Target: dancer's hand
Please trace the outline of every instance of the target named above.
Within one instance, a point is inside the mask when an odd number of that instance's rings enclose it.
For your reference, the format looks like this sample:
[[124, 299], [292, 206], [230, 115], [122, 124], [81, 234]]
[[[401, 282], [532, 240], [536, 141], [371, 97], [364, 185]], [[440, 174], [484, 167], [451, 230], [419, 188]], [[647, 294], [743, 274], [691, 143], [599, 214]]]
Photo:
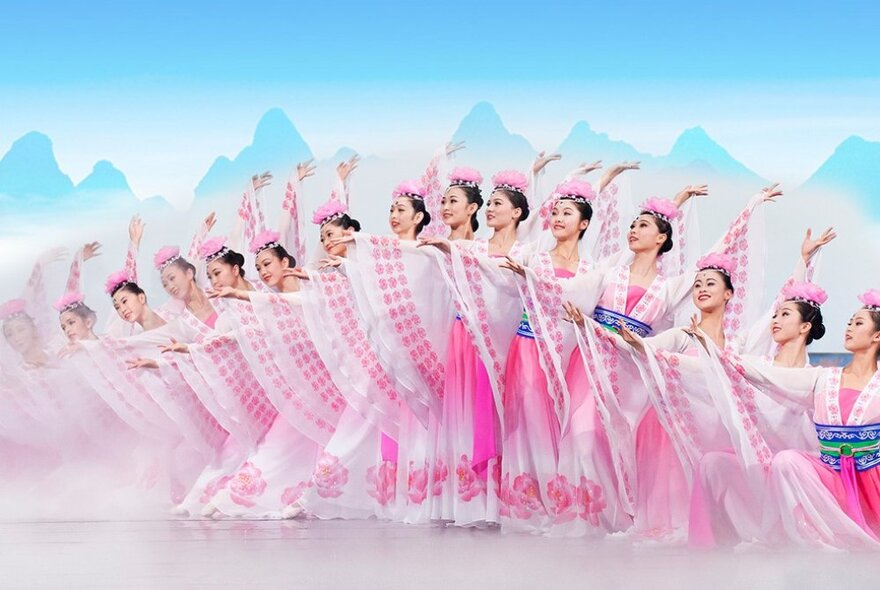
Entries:
[[583, 162], [576, 168], [569, 173], [569, 176], [583, 176], [593, 171], [598, 170], [603, 168], [602, 159], [594, 162], [590, 163]]
[[765, 187], [762, 191], [763, 202], [775, 202], [775, 198], [776, 199], [784, 194], [781, 188], [779, 188], [779, 183], [775, 183], [768, 187]]
[[61, 349], [58, 353], [59, 358], [67, 358], [78, 352], [82, 350], [82, 346], [80, 342], [75, 341], [73, 342], [69, 342], [65, 347]]
[[252, 187], [255, 192], [260, 190], [270, 184], [273, 178], [272, 174], [268, 170], [259, 175], [253, 175], [251, 180], [252, 182]]
[[687, 201], [696, 196], [704, 196], [708, 195], [708, 187], [707, 183], [702, 185], [689, 185], [685, 187], [675, 196], [674, 201], [677, 207], [681, 208]]
[[213, 229], [216, 224], [216, 213], [212, 211], [212, 212], [207, 215], [203, 222], [202, 228], [205, 235], [206, 235]]
[[361, 157], [357, 154], [355, 154], [346, 161], [341, 162], [337, 165], [336, 169], [339, 179], [345, 184], [348, 178], [357, 167]]
[[83, 260], [84, 262], [89, 260], [100, 255], [99, 249], [101, 248], [101, 244], [96, 241], [90, 243], [84, 244], [82, 249], [83, 253]]
[[585, 318], [581, 310], [570, 301], [563, 302], [563, 307], [566, 313], [565, 319], [579, 326], [585, 326]]
[[66, 249], [62, 247], [56, 247], [45, 251], [40, 256], [38, 262], [41, 267], [51, 263], [63, 260], [67, 253]]
[[685, 333], [694, 338], [702, 345], [704, 349], [708, 349], [706, 344], [705, 335], [699, 327], [699, 321], [697, 315], [693, 314], [691, 317], [691, 322], [689, 327], [682, 329]]
[[189, 353], [189, 349], [187, 344], [176, 341], [177, 339], [171, 338], [169, 343], [165, 345], [159, 345], [160, 352], [165, 353]]
[[434, 237], [432, 238], [420, 238], [418, 241], [417, 247], [428, 246], [432, 246], [445, 253], [449, 255], [451, 248], [449, 241], [443, 238]]
[[306, 271], [299, 267], [292, 268], [287, 268], [282, 271], [282, 276], [286, 278], [287, 277], [293, 277], [302, 280], [310, 280], [310, 278]]
[[625, 161], [611, 167], [603, 176], [600, 181], [599, 188], [600, 193], [619, 175], [626, 171], [633, 170], [640, 170], [640, 161]]
[[447, 158], [451, 156], [456, 152], [466, 148], [465, 141], [461, 141], [456, 143], [450, 141], [446, 144], [445, 149], [446, 156]]
[[342, 265], [344, 258], [337, 256], [332, 256], [332, 255], [321, 260], [319, 268], [321, 269], [332, 268], [337, 268]]
[[346, 245], [355, 242], [355, 236], [350, 234], [329, 240], [329, 247], [335, 247], [341, 245]]
[[242, 296], [242, 291], [228, 286], [223, 286], [218, 289], [207, 292], [207, 297], [210, 299], [224, 298], [235, 299], [245, 299], [247, 298]]
[[129, 226], [129, 234], [130, 240], [135, 247], [139, 248], [141, 240], [143, 236], [145, 225], [139, 215], [134, 215], [131, 220]]
[[521, 265], [512, 259], [509, 255], [505, 255], [505, 259], [500, 262], [499, 267], [510, 270], [517, 274], [524, 277], [525, 275], [525, 268]]
[[812, 230], [808, 228], [802, 244], [801, 252], [803, 261], [807, 262], [813, 257], [817, 251], [837, 237], [833, 227], [829, 227], [815, 240], [812, 239]]
[[534, 175], [538, 174], [551, 162], [561, 160], [562, 156], [558, 153], [553, 153], [548, 156], [545, 151], [540, 151], [532, 166], [532, 171]]
[[630, 330], [625, 323], [621, 323], [619, 327], [619, 332], [624, 342], [628, 344], [640, 355], [644, 355], [645, 353], [644, 343], [641, 337]]
[[138, 368], [158, 369], [159, 366], [156, 360], [144, 358], [138, 358], [125, 361], [129, 370], [140, 369]]
[[310, 159], [304, 162], [298, 163], [296, 168], [297, 172], [298, 181], [302, 181], [306, 178], [314, 175], [316, 167], [313, 163], [315, 159]]

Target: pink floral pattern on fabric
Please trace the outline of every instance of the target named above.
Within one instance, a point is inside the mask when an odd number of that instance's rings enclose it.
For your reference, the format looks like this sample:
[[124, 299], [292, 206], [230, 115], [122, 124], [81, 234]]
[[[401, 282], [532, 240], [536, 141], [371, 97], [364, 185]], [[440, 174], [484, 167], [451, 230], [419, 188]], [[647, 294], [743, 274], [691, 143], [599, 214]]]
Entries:
[[438, 458], [435, 462], [433, 468], [432, 491], [432, 495], [436, 497], [441, 495], [443, 491], [443, 485], [446, 481], [448, 477], [448, 468], [443, 460]]
[[427, 489], [429, 477], [429, 471], [426, 463], [424, 467], [415, 469], [412, 460], [409, 464], [407, 487], [407, 493], [409, 502], [413, 504], [420, 505], [427, 497]]
[[322, 453], [317, 462], [315, 471], [312, 477], [312, 481], [319, 496], [323, 498], [335, 498], [341, 496], [343, 492], [342, 488], [348, 482], [349, 476], [348, 469], [340, 463], [339, 458], [325, 451]]
[[231, 480], [233, 476], [220, 476], [210, 481], [204, 488], [199, 500], [203, 504], [209, 503], [218, 492], [226, 487], [227, 483]]
[[673, 429], [679, 435], [671, 437], [682, 455], [688, 457], [693, 467], [696, 466], [704, 452], [699, 441], [696, 418], [683, 382], [680, 370], [680, 356], [664, 350], [656, 351], [656, 359], [662, 374], [665, 388], [656, 383], [647, 384], [652, 398], [656, 405], [658, 411], [658, 415], [667, 428]]
[[267, 483], [262, 477], [262, 472], [250, 462], [246, 462], [243, 466], [228, 482], [228, 487], [231, 500], [235, 503], [247, 507], [254, 507], [255, 503], [252, 498], [261, 496], [266, 489]]
[[540, 484], [536, 477], [526, 472], [515, 476], [512, 486], [509, 482], [510, 474], [506, 474], [502, 482], [502, 493], [501, 500], [503, 505], [504, 515], [523, 520], [527, 520], [535, 514], [542, 515], [546, 513], [541, 498]]
[[383, 368], [375, 351], [364, 329], [347, 278], [339, 272], [320, 273], [320, 278], [316, 283], [320, 288], [337, 324], [347, 328], [341, 331], [349, 350], [359, 361], [362, 369], [369, 375], [370, 381], [384, 396], [387, 403], [393, 408], [398, 405], [398, 396], [392, 379]]
[[426, 208], [431, 216], [432, 222], [421, 232], [420, 237], [426, 238], [431, 237], [439, 237], [443, 235], [446, 230], [446, 226], [442, 222], [442, 218], [440, 214], [440, 209], [444, 186], [441, 184], [440, 171], [440, 161], [445, 155], [436, 155], [430, 162], [421, 178], [421, 184], [425, 191], [425, 202]]
[[370, 236], [369, 241], [374, 253], [374, 265], [373, 272], [379, 277], [378, 284], [382, 297], [395, 331], [432, 393], [439, 399], [443, 399], [445, 368], [439, 356], [427, 338], [427, 333], [418, 314], [403, 263], [400, 242], [396, 238], [385, 236]]
[[282, 202], [282, 211], [289, 216], [289, 221], [290, 235], [286, 236], [287, 246], [290, 252], [294, 257], [296, 261], [305, 261], [306, 247], [302, 229], [302, 221], [299, 214], [299, 208], [297, 202], [297, 194], [293, 183], [288, 181], [286, 185], [285, 196]]
[[620, 237], [622, 225], [620, 221], [619, 211], [616, 205], [617, 186], [611, 183], [599, 195], [595, 218], [601, 219], [601, 222], [597, 244], [598, 258], [603, 259], [619, 253], [621, 249]]
[[282, 493], [281, 500], [283, 506], [289, 506], [295, 503], [301, 499], [305, 491], [312, 486], [312, 482], [301, 482], [293, 486], [285, 488]]
[[[380, 506], [385, 506], [394, 501], [396, 494], [397, 468], [397, 463], [389, 461], [384, 461], [376, 465], [372, 466], [367, 470], [366, 479], [369, 486], [368, 491], [369, 495], [375, 499]], [[412, 492], [409, 497], [412, 499]]]
[[463, 502], [468, 502], [482, 494], [485, 490], [483, 482], [478, 475], [473, 469], [467, 455], [462, 454], [456, 467], [457, 489], [458, 496]]
[[724, 351], [721, 356], [721, 365], [726, 375], [730, 379], [732, 392], [735, 402], [735, 408], [739, 417], [740, 423], [746, 435], [748, 443], [754, 454], [755, 459], [761, 466], [765, 474], [769, 473], [773, 455], [759, 428], [759, 414], [757, 405], [755, 401], [755, 391], [751, 385], [745, 378], [745, 370], [739, 357], [730, 351]]
[[546, 483], [546, 493], [548, 501], [548, 510], [556, 523], [563, 523], [571, 521], [578, 517], [578, 488], [570, 483], [564, 475], [559, 474]]
[[586, 478], [585, 476], [581, 476], [579, 485], [577, 488], [577, 496], [578, 516], [594, 526], [599, 526], [599, 515], [607, 506], [603, 493], [602, 488], [595, 482]]

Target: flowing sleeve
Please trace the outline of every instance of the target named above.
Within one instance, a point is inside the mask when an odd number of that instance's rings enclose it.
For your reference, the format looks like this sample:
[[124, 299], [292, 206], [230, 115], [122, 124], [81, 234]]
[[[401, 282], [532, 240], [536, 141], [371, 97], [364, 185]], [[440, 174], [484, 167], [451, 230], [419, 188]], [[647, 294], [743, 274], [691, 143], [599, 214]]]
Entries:
[[66, 293], [74, 292], [81, 293], [82, 291], [82, 271], [84, 250], [81, 248], [77, 250], [74, 256], [69, 270], [67, 282], [65, 288]]
[[444, 183], [443, 179], [450, 160], [446, 153], [446, 146], [444, 145], [436, 151], [421, 177], [421, 182], [427, 192], [425, 196], [425, 205], [431, 217], [431, 223], [423, 229], [420, 236], [425, 238], [442, 236], [446, 230], [440, 215], [441, 200], [443, 195]]
[[303, 182], [295, 180], [297, 173], [295, 169], [286, 184], [285, 196], [282, 202], [282, 211], [279, 232], [284, 245], [300, 265], [305, 264], [306, 248], [303, 224], [303, 213], [299, 196], [302, 191]]

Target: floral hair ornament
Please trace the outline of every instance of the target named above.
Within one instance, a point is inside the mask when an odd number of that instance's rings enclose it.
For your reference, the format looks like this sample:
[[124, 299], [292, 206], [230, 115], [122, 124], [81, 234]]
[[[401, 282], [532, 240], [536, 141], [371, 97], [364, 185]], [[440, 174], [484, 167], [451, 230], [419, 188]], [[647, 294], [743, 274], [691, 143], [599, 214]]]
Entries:
[[105, 291], [108, 295], [112, 296], [120, 289], [129, 284], [134, 284], [129, 274], [124, 270], [120, 270], [110, 275], [105, 284]]
[[3, 303], [5, 304], [0, 305], [0, 321], [5, 321], [16, 317], [27, 316], [26, 309], [27, 305], [25, 299], [14, 299]]
[[278, 232], [270, 230], [264, 230], [254, 237], [250, 245], [251, 254], [259, 255], [262, 251], [280, 246], [280, 235]]
[[498, 172], [492, 177], [493, 191], [502, 190], [510, 190], [524, 194], [529, 184], [526, 176], [520, 172], [512, 170], [508, 170]]
[[448, 176], [449, 183], [449, 187], [465, 187], [478, 188], [483, 181], [483, 177], [477, 170], [467, 167], [457, 167], [452, 170]]
[[414, 180], [404, 181], [397, 185], [392, 193], [393, 198], [406, 197], [423, 201], [425, 199], [426, 189], [422, 184]]
[[569, 200], [581, 203], [589, 203], [593, 201], [595, 197], [595, 193], [591, 185], [584, 181], [576, 179], [570, 179], [558, 185], [554, 190], [554, 193], [558, 199], [562, 199]]
[[875, 289], [871, 289], [860, 295], [859, 299], [863, 304], [865, 309], [876, 312], [880, 312], [880, 290]]
[[84, 296], [82, 293], [74, 292], [68, 292], [63, 295], [53, 304], [53, 308], [60, 314], [74, 309], [80, 307], [84, 307]]
[[153, 261], [155, 269], [161, 272], [168, 266], [177, 260], [181, 259], [179, 247], [169, 246], [165, 246], [155, 253]]
[[735, 263], [732, 258], [724, 254], [714, 253], [702, 257], [697, 262], [698, 271], [714, 270], [722, 273], [729, 277], [731, 277], [735, 268]]
[[640, 208], [642, 212], [653, 215], [669, 223], [673, 220], [681, 217], [681, 212], [675, 204], [675, 203], [667, 199], [653, 197], [645, 201]]
[[347, 208], [345, 204], [334, 198], [331, 199], [316, 209], [313, 215], [312, 220], [313, 224], [321, 226], [331, 221], [338, 219], [347, 214]]
[[227, 239], [223, 236], [217, 236], [204, 242], [199, 249], [199, 255], [207, 264], [214, 260], [223, 256], [231, 250], [226, 246]]
[[783, 289], [783, 298], [787, 300], [805, 303], [817, 309], [826, 302], [828, 297], [826, 292], [819, 286], [809, 282], [800, 282], [789, 285]]

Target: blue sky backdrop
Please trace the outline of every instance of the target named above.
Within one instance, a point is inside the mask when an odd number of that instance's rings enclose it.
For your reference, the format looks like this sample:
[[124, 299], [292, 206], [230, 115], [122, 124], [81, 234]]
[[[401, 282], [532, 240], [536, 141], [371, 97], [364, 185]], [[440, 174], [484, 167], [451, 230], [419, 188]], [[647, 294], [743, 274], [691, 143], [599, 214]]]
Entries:
[[747, 165], [765, 177], [798, 183], [811, 174], [845, 137], [854, 134], [880, 141], [880, 43], [877, 31], [880, 3], [845, 0], [836, 3], [698, 2], [216, 2], [3, 2], [0, 24], [0, 154], [25, 132], [37, 129], [52, 137], [60, 165], [76, 181], [87, 175], [95, 161], [107, 158], [127, 174], [134, 191], [143, 197], [161, 193], [173, 200], [185, 200], [218, 154], [233, 155], [249, 142], [258, 118], [271, 106], [283, 107], [318, 155], [327, 157], [343, 145], [379, 155], [433, 147], [448, 137], [475, 101], [491, 100], [511, 129], [528, 137], [536, 147], [554, 149], [578, 119], [649, 152], [664, 153], [683, 129], [698, 124]]

